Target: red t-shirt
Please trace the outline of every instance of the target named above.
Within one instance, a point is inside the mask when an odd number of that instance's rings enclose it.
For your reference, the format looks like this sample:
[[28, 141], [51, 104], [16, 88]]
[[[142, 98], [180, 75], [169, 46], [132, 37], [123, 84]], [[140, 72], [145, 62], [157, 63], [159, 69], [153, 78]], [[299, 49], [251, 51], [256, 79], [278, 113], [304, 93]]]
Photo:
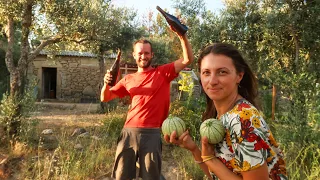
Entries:
[[162, 123], [168, 115], [170, 102], [170, 82], [179, 75], [175, 72], [174, 63], [170, 63], [157, 67], [145, 72], [137, 72], [133, 74], [128, 74], [123, 78], [113, 87], [109, 90], [117, 94], [121, 98], [125, 96], [130, 96], [132, 101], [131, 108], [128, 112], [127, 119], [124, 126], [125, 127], [154, 128], [161, 127]]

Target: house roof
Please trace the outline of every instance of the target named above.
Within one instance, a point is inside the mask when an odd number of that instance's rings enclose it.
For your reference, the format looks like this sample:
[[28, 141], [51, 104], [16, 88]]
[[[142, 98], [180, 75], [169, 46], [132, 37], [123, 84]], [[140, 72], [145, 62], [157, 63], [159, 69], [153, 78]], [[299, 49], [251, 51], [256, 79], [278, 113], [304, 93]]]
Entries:
[[[53, 55], [53, 54], [61, 56], [67, 56], [84, 57], [97, 57], [97, 55], [90, 52], [86, 52], [72, 51], [65, 51], [53, 52], [45, 50], [43, 50], [38, 54], [43, 55]], [[116, 56], [116, 54], [114, 53], [112, 54], [108, 54], [109, 58], [115, 58]]]

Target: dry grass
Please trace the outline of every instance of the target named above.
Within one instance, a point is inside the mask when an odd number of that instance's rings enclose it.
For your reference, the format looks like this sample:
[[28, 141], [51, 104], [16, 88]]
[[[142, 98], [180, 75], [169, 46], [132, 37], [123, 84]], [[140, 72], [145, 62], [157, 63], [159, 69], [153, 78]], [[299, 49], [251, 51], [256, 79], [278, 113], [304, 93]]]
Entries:
[[[6, 158], [5, 166], [1, 172], [1, 165], [0, 167], [0, 179], [69, 179], [102, 179], [110, 177], [113, 163], [117, 137], [121, 128], [122, 128], [127, 110], [124, 108], [108, 114], [101, 114], [97, 113], [99, 104], [75, 104], [53, 103], [37, 103], [37, 111], [33, 112], [30, 119], [37, 119], [39, 123], [37, 124], [36, 129], [35, 141], [39, 141], [34, 147], [28, 147], [26, 144], [18, 143], [11, 147], [10, 152], [6, 152], [4, 158], [0, 155], [1, 160]], [[172, 153], [172, 147], [164, 144], [163, 149], [163, 174], [166, 179], [172, 179], [181, 180], [186, 179], [186, 174], [179, 170], [177, 162], [174, 159]], [[52, 129], [54, 133], [51, 136], [59, 142], [57, 148], [51, 150], [43, 149], [38, 138], [44, 136], [40, 133], [45, 129]], [[78, 127], [85, 128], [92, 135], [99, 136], [101, 140], [95, 140], [89, 137], [85, 138], [71, 137], [72, 132]], [[79, 143], [85, 146], [83, 150], [75, 150], [74, 146]]]

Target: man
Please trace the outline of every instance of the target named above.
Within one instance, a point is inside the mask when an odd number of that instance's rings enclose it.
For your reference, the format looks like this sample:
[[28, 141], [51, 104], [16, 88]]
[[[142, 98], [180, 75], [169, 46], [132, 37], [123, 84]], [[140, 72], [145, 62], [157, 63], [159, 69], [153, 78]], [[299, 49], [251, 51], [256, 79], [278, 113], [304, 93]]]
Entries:
[[135, 42], [133, 46], [133, 56], [136, 61], [138, 68], [136, 73], [127, 75], [123, 78], [114, 86], [110, 88], [107, 83], [111, 81], [112, 77], [108, 71], [104, 78], [104, 85], [101, 92], [101, 101], [106, 102], [114, 98], [119, 97], [130, 96], [132, 101], [130, 110], [128, 111], [127, 118], [119, 138], [117, 147], [113, 172], [113, 177], [117, 179], [134, 179], [136, 176], [136, 161], [139, 161], [140, 167], [139, 176], [144, 180], [153, 180], [160, 179], [161, 167], [161, 153], [162, 149], [161, 138], [161, 127], [162, 123], [168, 116], [170, 101], [170, 82], [179, 75], [177, 74], [193, 61], [193, 55], [191, 47], [186, 35], [178, 35], [180, 40], [183, 52], [183, 58], [167, 64], [159, 66], [156, 68], [151, 67], [151, 63], [153, 55], [152, 46], [150, 42], [146, 40], [140, 40]]

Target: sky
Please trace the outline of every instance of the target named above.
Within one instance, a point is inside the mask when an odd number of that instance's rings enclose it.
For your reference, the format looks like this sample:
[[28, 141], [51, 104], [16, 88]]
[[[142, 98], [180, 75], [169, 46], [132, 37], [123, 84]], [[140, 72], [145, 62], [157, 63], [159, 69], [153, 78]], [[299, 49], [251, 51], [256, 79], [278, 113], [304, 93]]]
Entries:
[[[148, 11], [153, 10], [151, 11], [156, 12], [156, 6], [158, 6], [162, 8], [163, 9], [168, 9], [168, 11], [170, 14], [174, 14], [174, 9], [172, 8], [173, 2], [172, 4], [172, 0], [112, 0], [112, 3], [117, 6], [125, 6], [129, 8], [133, 8], [137, 10], [138, 11], [138, 15], [141, 16], [146, 15]], [[205, 4], [206, 2], [207, 7], [206, 9], [214, 12], [217, 13], [219, 12], [219, 9], [223, 8], [223, 5], [222, 0], [204, 0]]]

